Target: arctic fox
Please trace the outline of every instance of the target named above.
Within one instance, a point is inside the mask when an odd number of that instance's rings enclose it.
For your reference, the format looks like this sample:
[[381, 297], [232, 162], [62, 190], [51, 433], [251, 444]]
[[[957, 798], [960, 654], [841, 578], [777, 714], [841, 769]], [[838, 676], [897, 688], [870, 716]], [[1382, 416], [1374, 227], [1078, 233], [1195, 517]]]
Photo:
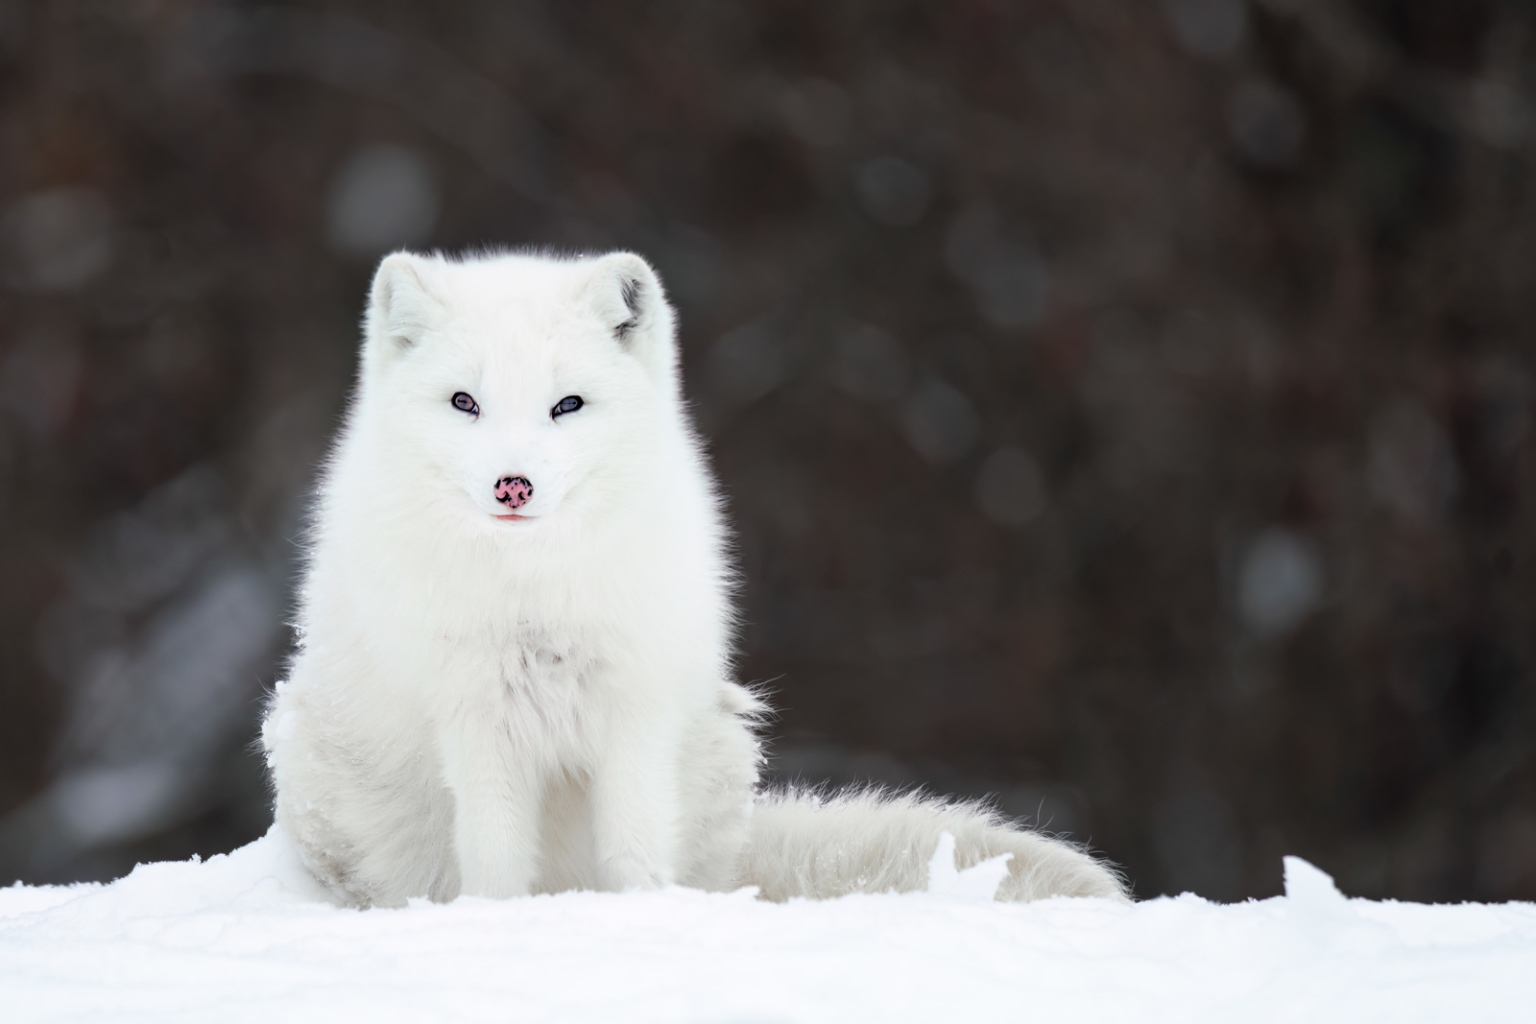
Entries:
[[672, 312], [653, 268], [630, 252], [582, 258], [490, 254], [459, 258], [400, 253], [384, 258], [370, 288], [355, 399], [322, 476], [299, 599], [295, 657], [267, 707], [262, 736], [279, 821], [317, 877], [351, 905], [400, 905], [411, 897], [509, 896], [580, 888], [615, 891], [677, 884], [722, 891], [755, 884], [766, 899], [922, 888], [941, 832], [955, 835], [959, 866], [1012, 852], [999, 899], [1029, 899], [1061, 894], [1125, 898], [1119, 876], [1071, 845], [1005, 823], [980, 806], [874, 792], [759, 792], [761, 698], [732, 680], [732, 577], [719, 499], [683, 400]]

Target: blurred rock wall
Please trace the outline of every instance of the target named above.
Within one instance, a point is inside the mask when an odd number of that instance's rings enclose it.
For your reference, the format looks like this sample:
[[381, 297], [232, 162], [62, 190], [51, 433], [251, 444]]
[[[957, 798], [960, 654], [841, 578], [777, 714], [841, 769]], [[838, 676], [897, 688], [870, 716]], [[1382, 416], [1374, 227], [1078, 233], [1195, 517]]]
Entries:
[[1530, 677], [1536, 568], [1532, 539], [1536, 130], [1531, 6], [1511, 0], [1020, 0], [606, 4], [513, 2], [280, 4], [84, 0], [0, 7], [0, 881], [111, 877], [139, 859], [217, 853], [261, 833], [270, 817], [252, 741], [262, 692], [279, 674], [307, 488], [346, 399], [363, 292], [376, 257], [394, 246], [632, 248], [656, 262], [679, 309], [688, 385], [732, 505], [746, 581], [741, 675], [773, 689], [778, 776], [907, 784], [996, 798], [1005, 811], [1087, 840], [1127, 866], [1141, 896], [1189, 889], [1223, 900], [1278, 892], [1281, 854], [1306, 855], [1359, 895], [1428, 899], [1536, 897], [1536, 778]]

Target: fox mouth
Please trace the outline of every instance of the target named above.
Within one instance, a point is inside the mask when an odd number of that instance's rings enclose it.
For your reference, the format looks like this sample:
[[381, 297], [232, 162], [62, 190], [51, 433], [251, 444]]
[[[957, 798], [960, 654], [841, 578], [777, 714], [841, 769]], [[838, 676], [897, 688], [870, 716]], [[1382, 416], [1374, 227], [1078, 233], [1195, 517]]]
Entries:
[[494, 514], [493, 518], [504, 521], [524, 521], [536, 518], [532, 516], [516, 514]]

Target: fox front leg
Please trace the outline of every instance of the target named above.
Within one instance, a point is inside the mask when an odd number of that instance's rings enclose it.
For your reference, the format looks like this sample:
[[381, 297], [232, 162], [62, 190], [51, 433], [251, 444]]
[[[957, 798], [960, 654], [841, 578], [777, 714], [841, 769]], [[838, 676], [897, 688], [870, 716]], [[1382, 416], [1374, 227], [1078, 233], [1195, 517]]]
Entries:
[[502, 898], [528, 894], [533, 884], [540, 850], [538, 832], [542, 785], [533, 767], [514, 756], [508, 737], [495, 721], [466, 714], [440, 730], [445, 781], [454, 798], [454, 845], [460, 871], [460, 895]]
[[624, 728], [611, 737], [593, 774], [591, 788], [595, 850], [600, 883], [607, 890], [652, 889], [672, 884], [676, 878], [677, 834], [679, 815], [678, 741], [677, 730], [651, 716], [624, 718]]

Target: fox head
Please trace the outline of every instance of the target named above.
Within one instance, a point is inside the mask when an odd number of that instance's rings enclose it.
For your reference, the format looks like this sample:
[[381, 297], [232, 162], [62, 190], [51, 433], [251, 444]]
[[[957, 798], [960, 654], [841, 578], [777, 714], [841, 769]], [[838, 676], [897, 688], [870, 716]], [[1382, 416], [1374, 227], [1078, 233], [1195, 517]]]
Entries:
[[570, 259], [525, 255], [497, 255], [460, 260], [400, 252], [384, 258], [376, 273], [367, 306], [356, 415], [369, 419], [368, 435], [385, 441], [373, 458], [398, 468], [403, 486], [428, 492], [412, 495], [495, 531], [533, 531], [591, 509], [644, 499], [643, 477], [659, 433], [682, 415], [672, 314], [655, 271], [631, 252]]

